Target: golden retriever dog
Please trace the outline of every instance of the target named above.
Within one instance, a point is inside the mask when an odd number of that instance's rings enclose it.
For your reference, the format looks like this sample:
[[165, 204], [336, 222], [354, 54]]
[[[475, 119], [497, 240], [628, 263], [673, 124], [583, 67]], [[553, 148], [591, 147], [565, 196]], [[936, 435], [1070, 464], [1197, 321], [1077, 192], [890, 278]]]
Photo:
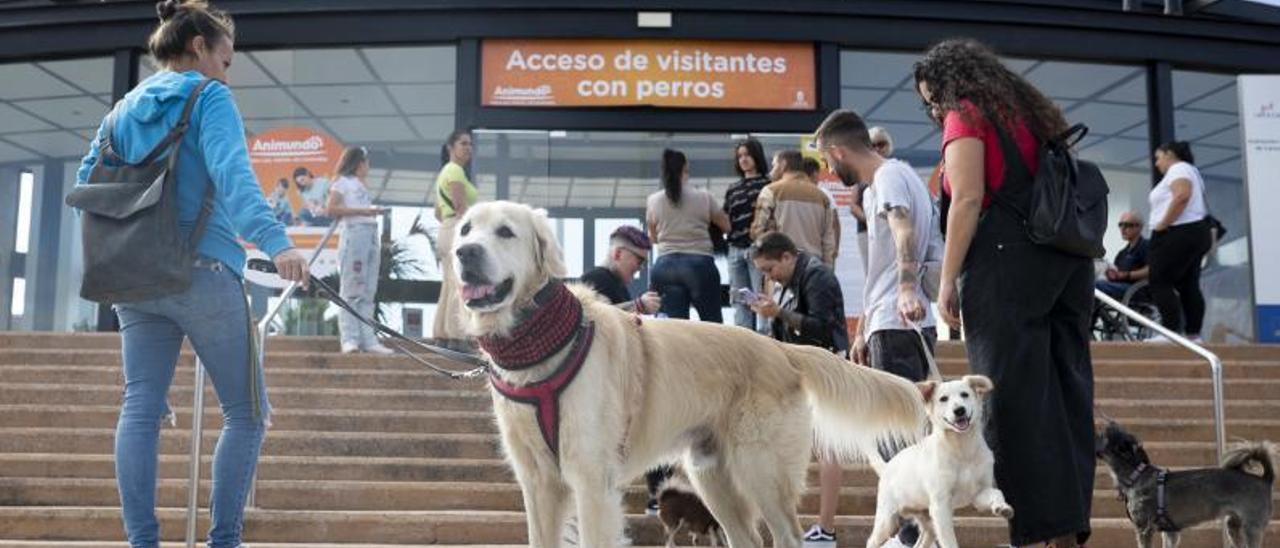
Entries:
[[[616, 545], [624, 530], [621, 489], [654, 464], [680, 463], [734, 548], [762, 546], [757, 524], [763, 518], [777, 547], [800, 547], [802, 533], [795, 515], [815, 437], [831, 453], [851, 457], [884, 436], [913, 440], [920, 435], [927, 416], [918, 388], [901, 378], [852, 364], [823, 349], [784, 344], [740, 328], [701, 322], [641, 318], [606, 303], [598, 294], [582, 286], [559, 283], [566, 271], [558, 243], [544, 212], [511, 202], [486, 202], [470, 208], [458, 224], [453, 251], [468, 334], [478, 338], [492, 363], [493, 404], [502, 446], [522, 490], [531, 547], [559, 547], [567, 515], [578, 515], [581, 545], [595, 548]], [[554, 382], [554, 402], [540, 396], [516, 400], [504, 394], [516, 387], [543, 388]], [[560, 340], [557, 318], [580, 318], [573, 338]], [[519, 362], [528, 355], [507, 349], [550, 349], [535, 362]], [[557, 305], [555, 314], [540, 312]]]

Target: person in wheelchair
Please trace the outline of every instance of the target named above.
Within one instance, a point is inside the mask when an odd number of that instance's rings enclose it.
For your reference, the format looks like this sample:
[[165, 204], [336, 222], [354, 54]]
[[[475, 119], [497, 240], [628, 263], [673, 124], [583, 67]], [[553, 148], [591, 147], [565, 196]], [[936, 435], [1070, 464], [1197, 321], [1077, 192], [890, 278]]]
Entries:
[[1105, 280], [1096, 280], [1095, 287], [1118, 300], [1123, 300], [1126, 293], [1133, 284], [1147, 279], [1149, 274], [1148, 259], [1148, 240], [1142, 236], [1143, 222], [1138, 212], [1130, 210], [1122, 214], [1118, 226], [1127, 245], [1116, 254], [1114, 262], [1105, 272]]

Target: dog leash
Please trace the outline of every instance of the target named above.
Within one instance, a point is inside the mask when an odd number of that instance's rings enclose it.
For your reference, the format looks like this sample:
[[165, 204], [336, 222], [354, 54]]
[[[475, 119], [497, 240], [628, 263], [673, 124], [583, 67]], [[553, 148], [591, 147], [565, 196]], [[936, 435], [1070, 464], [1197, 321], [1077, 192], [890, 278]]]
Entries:
[[[309, 273], [309, 283], [316, 288], [319, 294], [353, 316], [362, 323], [374, 329], [382, 341], [389, 343], [393, 349], [435, 372], [455, 380], [480, 377], [490, 371], [490, 364], [486, 359], [477, 354], [462, 352], [421, 342], [408, 337], [381, 323], [364, 316], [340, 296], [338, 291], [322, 280]], [[431, 363], [408, 350], [405, 346], [410, 346], [445, 358], [476, 366], [468, 371], [455, 371], [442, 368]], [[250, 270], [271, 274], [278, 274], [273, 262], [263, 259], [249, 259], [247, 266]]]
[[935, 357], [930, 349], [921, 327], [914, 321], [904, 318], [904, 320], [912, 330], [916, 333], [921, 345], [922, 351], [926, 358], [929, 367], [928, 376], [928, 380], [942, 381], [942, 376]]

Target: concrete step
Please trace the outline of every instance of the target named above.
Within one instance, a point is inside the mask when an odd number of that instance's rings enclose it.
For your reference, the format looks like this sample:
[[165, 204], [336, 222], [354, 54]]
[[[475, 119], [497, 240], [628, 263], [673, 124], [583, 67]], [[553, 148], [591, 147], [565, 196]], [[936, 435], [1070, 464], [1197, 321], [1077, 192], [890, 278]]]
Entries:
[[[376, 356], [364, 354], [345, 355], [337, 353], [322, 343], [309, 344], [292, 344], [283, 348], [270, 346], [267, 361], [269, 367], [392, 369], [423, 371], [423, 366], [403, 356]], [[106, 348], [78, 348], [74, 345], [41, 348], [0, 346], [0, 364], [30, 365], [35, 364], [95, 365], [118, 365], [121, 359], [118, 346]], [[1118, 347], [1113, 351], [1094, 352], [1093, 359], [1096, 364], [1118, 361], [1123, 363], [1148, 364], [1166, 363], [1171, 372], [1179, 368], [1197, 375], [1207, 375], [1208, 366], [1204, 360], [1186, 351], [1173, 352], [1168, 349], [1141, 345], [1134, 348]], [[1230, 347], [1232, 351], [1222, 355], [1228, 378], [1233, 368], [1242, 365], [1270, 366], [1280, 368], [1280, 347], [1249, 346], [1245, 347]], [[939, 351], [940, 366], [946, 374], [957, 374], [969, 370], [959, 365], [965, 363], [963, 352], [956, 352], [953, 346], [943, 344]], [[425, 354], [421, 356], [440, 366], [464, 370], [469, 367], [444, 359]], [[189, 365], [194, 362], [194, 353], [185, 349], [180, 355], [180, 363]], [[1262, 369], [1261, 373], [1275, 375], [1272, 371]]]
[[[25, 332], [8, 331], [0, 334], [0, 348], [103, 349], [120, 349], [119, 335], [115, 333], [81, 333]], [[1090, 345], [1094, 360], [1138, 358], [1161, 359], [1187, 359], [1193, 356], [1189, 351], [1175, 345], [1113, 342], [1095, 342]], [[336, 337], [312, 337], [272, 336], [267, 339], [266, 347], [271, 351], [312, 351], [335, 352], [339, 349]], [[1206, 347], [1224, 360], [1249, 359], [1280, 361], [1280, 345], [1226, 345], [1212, 344]], [[939, 341], [938, 356], [945, 358], [963, 358], [965, 354], [963, 343], [956, 341]]]
[[[1137, 342], [1092, 342], [1091, 347], [1091, 355], [1094, 361], [1116, 359], [1177, 359], [1181, 360], [1198, 359], [1197, 355], [1175, 344], [1156, 344]], [[1224, 361], [1239, 360], [1257, 360], [1280, 361], [1280, 345], [1237, 345], [1209, 344], [1206, 348]], [[964, 344], [954, 341], [939, 341], [937, 355], [941, 358], [964, 358], [966, 354]]]
[[[276, 409], [333, 409], [404, 411], [489, 411], [492, 407], [491, 396], [482, 389], [440, 391], [434, 390], [348, 389], [285, 387], [269, 387], [269, 398]], [[88, 386], [57, 384], [0, 383], [0, 405], [87, 405], [114, 406], [120, 403], [122, 389], [118, 386]], [[1212, 402], [1207, 394], [1200, 399], [1169, 399], [1166, 393], [1155, 391], [1143, 397], [1103, 398], [1096, 401], [1104, 413], [1119, 420], [1147, 417], [1167, 417], [1183, 419], [1197, 419], [1212, 417]], [[1280, 400], [1271, 395], [1257, 401], [1228, 396], [1225, 415], [1232, 419], [1273, 419], [1280, 416]], [[177, 384], [170, 388], [169, 405], [180, 408], [190, 406], [193, 393], [190, 385]], [[206, 390], [206, 407], [216, 407], [216, 398], [211, 385]], [[180, 424], [186, 425], [186, 417], [179, 415]]]
[[[256, 506], [264, 510], [364, 511], [436, 511], [459, 510], [495, 511], [524, 511], [520, 488], [514, 483], [460, 482], [437, 482], [305, 481], [260, 479], [257, 483]], [[120, 503], [114, 479], [46, 478], [0, 478], [0, 506], [86, 506], [115, 507]], [[838, 512], [847, 515], [875, 515], [876, 489], [870, 485], [841, 488]], [[1104, 486], [1094, 491], [1093, 517], [1125, 517], [1126, 513], [1114, 490]], [[187, 480], [167, 479], [158, 483], [157, 505], [179, 507], [187, 503]], [[646, 487], [636, 483], [625, 487], [623, 495], [624, 505], [632, 512], [641, 513], [648, 498]], [[819, 498], [816, 484], [812, 484], [802, 496], [799, 507], [800, 513], [818, 513]], [[208, 500], [209, 481], [202, 481], [199, 500]], [[957, 515], [984, 517], [971, 508], [959, 510]]]
[[[279, 430], [333, 432], [472, 433], [497, 433], [497, 428], [491, 411], [429, 411], [286, 409], [276, 408], [272, 414], [272, 427]], [[0, 405], [0, 427], [67, 427], [114, 428], [119, 414], [119, 407], [110, 405], [88, 406], [25, 404], [13, 405]], [[205, 429], [221, 429], [222, 421], [220, 412], [211, 408], [204, 414]], [[180, 407], [173, 410], [184, 419], [192, 416], [192, 407]], [[190, 427], [188, 422], [182, 426]]]
[[[259, 460], [258, 473], [260, 480], [451, 482], [485, 482], [508, 483], [516, 481], [508, 465], [503, 459], [421, 458], [310, 456], [290, 456], [264, 455]], [[113, 479], [115, 475], [113, 455], [107, 454], [9, 453], [0, 455], [0, 477], [27, 477]], [[159, 460], [158, 477], [165, 479], [184, 479], [188, 477], [189, 457], [185, 454], [163, 454]], [[209, 479], [212, 456], [202, 456], [201, 477]], [[874, 483], [874, 476], [869, 469], [858, 467], [859, 478], [866, 474]], [[853, 477], [854, 468], [845, 477]]]
[[[253, 548], [465, 548], [519, 548], [524, 545], [514, 544], [383, 544], [361, 543], [273, 543], [253, 542]], [[127, 543], [123, 541], [46, 541], [0, 540], [0, 548], [127, 548]], [[185, 542], [162, 542], [159, 548], [186, 548]], [[631, 548], [661, 548], [658, 546], [633, 546]]]
[[[258, 472], [260, 480], [402, 482], [445, 482], [514, 483], [515, 479], [507, 463], [500, 459], [463, 459], [307, 456], [266, 456], [260, 458]], [[24, 478], [99, 479], [113, 480], [115, 476], [112, 455], [77, 454], [11, 453], [0, 455], [0, 477]], [[187, 480], [189, 459], [184, 455], [160, 455], [158, 477], [162, 479]], [[870, 468], [864, 465], [848, 465], [844, 467], [843, 482], [844, 487], [875, 487], [879, 479]], [[1096, 472], [1095, 489], [1112, 490], [1114, 483], [1106, 469], [1100, 465]], [[808, 485], [817, 485], [819, 465], [811, 463], [807, 471]], [[201, 458], [201, 478], [210, 478], [211, 456]], [[1168, 467], [1177, 471], [1187, 467]]]
[[[423, 369], [326, 369], [302, 367], [280, 367], [273, 364], [268, 366], [266, 373], [268, 387], [308, 387], [369, 389], [484, 390], [487, 385], [484, 379], [450, 379]], [[1207, 367], [1169, 368], [1157, 363], [1141, 362], [1105, 362], [1094, 366], [1100, 397], [1125, 397], [1129, 393], [1163, 392], [1168, 388], [1175, 394], [1188, 394], [1202, 398], [1212, 394]], [[117, 365], [9, 364], [0, 366], [0, 376], [6, 383], [23, 384], [73, 384], [81, 386], [119, 386], [122, 381], [121, 367]], [[1229, 367], [1226, 376], [1227, 393], [1234, 398], [1257, 399], [1259, 393], [1269, 397], [1280, 393], [1280, 365], [1250, 363]], [[962, 361], [941, 364], [943, 374], [949, 378], [967, 374], [968, 366]], [[175, 373], [175, 381], [189, 383], [194, 374], [188, 365], [183, 365]]]
[[[431, 434], [291, 431], [270, 430], [264, 442], [263, 455], [314, 456], [421, 457], [479, 459], [500, 458], [498, 436], [491, 434]], [[0, 453], [112, 454], [115, 430], [80, 428], [0, 428]], [[1216, 462], [1212, 442], [1147, 442], [1145, 447], [1153, 462], [1166, 466], [1206, 466]], [[160, 453], [165, 454], [179, 454], [189, 451], [190, 431], [166, 428], [160, 432]], [[202, 448], [211, 448], [219, 432], [205, 431]]]
[[[489, 393], [477, 389], [441, 391], [423, 390], [380, 390], [286, 387], [269, 387], [268, 396], [273, 407], [284, 409], [324, 409], [454, 411], [486, 411], [491, 409], [492, 401]], [[120, 386], [87, 386], [59, 384], [22, 384], [0, 383], [0, 404], [93, 405], [120, 405], [122, 390]], [[193, 385], [175, 384], [169, 390], [169, 402], [171, 406], [180, 407], [190, 406], [193, 398]], [[212, 383], [206, 383], [206, 405], [217, 404]]]
[[[245, 516], [245, 543], [304, 543], [308, 546], [325, 543], [438, 544], [526, 544], [526, 532], [523, 514], [514, 512], [450, 511], [348, 512], [249, 510]], [[119, 511], [113, 508], [59, 507], [0, 507], [0, 538], [15, 540], [66, 541], [88, 541], [117, 540], [122, 538]], [[1007, 524], [1000, 518], [961, 517], [956, 520], [957, 534], [962, 546], [991, 546], [1007, 543]], [[1093, 519], [1094, 534], [1090, 546], [1113, 547], [1129, 546], [1133, 541], [1132, 526], [1122, 518]], [[664, 541], [660, 525], [654, 516], [627, 515], [627, 532], [637, 545], [657, 545]], [[837, 532], [845, 546], [860, 545], [870, 532], [871, 518], [867, 516], [843, 516], [837, 519]], [[180, 541], [184, 532], [184, 510], [177, 508], [162, 508], [157, 511], [164, 541]], [[1211, 524], [1184, 531], [1181, 546], [1185, 548], [1205, 548], [1220, 545], [1220, 530]], [[1273, 522], [1268, 531], [1269, 538], [1280, 534], [1280, 523]], [[199, 531], [207, 530], [207, 514], [201, 513]], [[813, 516], [802, 516], [802, 524], [813, 522]]]
[[[406, 457], [432, 456], [438, 458], [499, 458], [498, 436], [490, 434], [437, 434], [316, 432], [272, 430], [267, 433], [262, 452], [267, 455], [317, 456]], [[57, 453], [112, 454], [114, 445], [114, 430], [79, 428], [0, 428], [0, 453]], [[168, 455], [189, 452], [190, 431], [167, 428], [160, 433], [160, 452]], [[211, 453], [218, 431], [205, 431], [201, 448]]]
[[[119, 350], [121, 345], [119, 333], [92, 332], [78, 333], [5, 331], [0, 334], [0, 348], [60, 349]], [[297, 336], [273, 336], [268, 338], [268, 348], [272, 350], [293, 351], [310, 351], [339, 352], [339, 344], [336, 337]], [[189, 349], [189, 343], [183, 346]]]
[[[497, 429], [491, 411], [419, 411], [276, 408], [272, 414], [273, 428], [291, 431], [307, 430], [321, 432], [496, 433]], [[0, 404], [0, 427], [115, 428], [120, 407], [111, 405]], [[1209, 419], [1154, 419], [1122, 418], [1123, 424], [1143, 441], [1210, 441], [1214, 439], [1213, 421]], [[1280, 419], [1227, 419], [1227, 432], [1230, 437], [1252, 440], [1280, 438]], [[204, 421], [205, 429], [219, 429], [222, 423], [221, 414], [211, 406], [206, 411]], [[175, 407], [174, 412], [185, 421], [193, 414], [191, 407]], [[189, 428], [189, 421], [179, 425]]]

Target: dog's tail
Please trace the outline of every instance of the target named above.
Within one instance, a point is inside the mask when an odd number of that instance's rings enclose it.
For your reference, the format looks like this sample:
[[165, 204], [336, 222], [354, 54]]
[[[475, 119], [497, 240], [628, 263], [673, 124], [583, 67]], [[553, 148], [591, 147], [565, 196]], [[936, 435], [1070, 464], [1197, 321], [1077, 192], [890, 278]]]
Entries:
[[815, 429], [819, 446], [832, 457], [846, 461], [871, 460], [874, 467], [878, 458], [877, 444], [886, 440], [913, 442], [922, 435], [927, 421], [927, 413], [921, 392], [909, 381], [884, 372], [856, 365], [820, 348], [807, 346], [782, 345], [793, 365], [800, 371], [803, 385], [814, 411]]
[[1257, 462], [1262, 468], [1262, 479], [1271, 484], [1275, 480], [1274, 465], [1272, 455], [1276, 453], [1276, 446], [1268, 442], [1254, 442], [1240, 445], [1230, 450], [1224, 455], [1221, 467], [1225, 469], [1230, 469], [1245, 472], [1244, 467], [1250, 462]]

